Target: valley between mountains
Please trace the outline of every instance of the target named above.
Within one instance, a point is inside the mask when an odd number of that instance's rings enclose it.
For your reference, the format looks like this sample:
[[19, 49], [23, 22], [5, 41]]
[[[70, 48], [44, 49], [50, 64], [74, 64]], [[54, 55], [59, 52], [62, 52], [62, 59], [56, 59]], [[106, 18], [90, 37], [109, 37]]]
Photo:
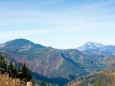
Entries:
[[[105, 45], [98, 43], [91, 42], [87, 42], [87, 43], [78, 48], [72, 49], [57, 49], [50, 47], [45, 46], [40, 44], [36, 44], [26, 39], [17, 39], [2, 43], [4, 44], [0, 44], [0, 53], [4, 53], [6, 54], [17, 63], [20, 64], [22, 64], [25, 60], [28, 67], [31, 71], [34, 78], [37, 82], [46, 81], [44, 82], [56, 84], [60, 86], [68, 85], [66, 84], [69, 83], [74, 80], [78, 80], [81, 77], [86, 77], [91, 74], [94, 74], [100, 71], [108, 70], [114, 72], [115, 70], [115, 46], [109, 45]], [[87, 84], [86, 86], [88, 86]]]

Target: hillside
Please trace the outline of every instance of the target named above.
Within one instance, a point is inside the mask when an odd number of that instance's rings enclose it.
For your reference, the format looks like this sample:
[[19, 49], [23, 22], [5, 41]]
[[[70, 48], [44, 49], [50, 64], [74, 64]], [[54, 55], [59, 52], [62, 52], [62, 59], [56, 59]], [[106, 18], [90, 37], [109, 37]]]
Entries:
[[34, 86], [36, 85], [32, 82], [34, 82], [33, 77], [30, 70], [28, 68], [25, 62], [24, 63], [19, 65], [6, 54], [2, 52], [0, 52], [0, 86]]
[[12, 49], [17, 50], [17, 49], [24, 50], [28, 50], [32, 48], [41, 48], [46, 47], [39, 44], [36, 44], [26, 39], [21, 38], [21, 39], [12, 40], [2, 44], [0, 44], [0, 48], [8, 49]]
[[27, 84], [26, 82], [23, 82], [18, 79], [14, 79], [10, 78], [7, 74], [0, 74], [0, 86], [28, 86], [32, 86], [32, 83], [30, 82], [28, 82], [28, 85]]
[[[110, 62], [114, 60], [114, 56], [107, 53], [108, 55], [103, 54], [96, 50], [102, 46], [104, 45], [90, 43], [89, 47], [93, 45], [95, 52], [88, 50], [90, 49], [83, 51], [79, 51], [76, 49], [65, 49], [65, 50], [50, 48], [52, 47], [48, 47], [38, 44], [36, 44], [28, 40], [24, 39], [17, 39], [15, 40], [9, 41], [0, 45], [0, 52], [3, 52], [10, 56], [10, 57], [16, 61], [16, 63], [21, 63], [24, 61], [26, 61], [27, 65], [32, 72], [36, 80], [40, 80], [45, 81], [51, 83], [57, 84], [62, 86], [67, 83], [76, 78], [97, 72], [98, 71], [110, 68]], [[98, 48], [95, 47], [98, 46]], [[97, 54], [98, 52], [99, 54], [99, 55]], [[113, 63], [112, 65], [114, 65]]]
[[73, 81], [67, 84], [69, 85], [66, 86], [114, 86], [115, 84], [115, 73], [110, 71], [100, 71], [102, 72], [98, 72], [94, 74], [92, 74], [87, 76]]

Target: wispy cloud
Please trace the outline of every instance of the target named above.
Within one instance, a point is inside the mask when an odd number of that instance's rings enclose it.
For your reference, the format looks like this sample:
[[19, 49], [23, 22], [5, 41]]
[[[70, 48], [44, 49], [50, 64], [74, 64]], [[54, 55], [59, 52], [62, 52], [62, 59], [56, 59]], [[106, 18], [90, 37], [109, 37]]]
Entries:
[[[95, 38], [90, 38], [95, 34], [98, 34], [98, 32], [93, 32], [93, 30], [96, 31], [96, 30], [102, 32], [106, 30], [110, 30], [114, 31], [115, 27], [115, 13], [113, 12], [113, 8], [115, 8], [115, 7], [112, 2], [115, 2], [113, 1], [91, 1], [90, 3], [85, 1], [86, 3], [76, 1], [72, 0], [73, 1], [65, 0], [51, 0], [49, 1], [28, 1], [28, 3], [26, 5], [25, 2], [13, 2], [5, 3], [4, 5], [0, 5], [1, 9], [0, 7], [0, 38], [4, 38], [8, 39], [13, 38], [25, 37], [29, 38], [30, 36], [34, 39], [36, 35], [47, 35], [47, 37], [48, 37], [50, 33], [50, 36], [54, 35], [56, 36], [60, 34], [64, 35], [64, 36], [69, 34], [70, 38], [73, 38], [73, 40], [78, 39], [83, 39], [83, 33], [85, 33], [84, 35], [87, 33], [91, 34], [86, 37], [85, 41], [88, 40], [88, 41], [93, 39]], [[63, 37], [61, 38], [66, 40], [65, 41], [69, 41], [68, 44], [68, 46], [71, 40], [72, 39], [67, 39]], [[52, 40], [54, 40], [54, 37], [51, 37]], [[96, 40], [97, 39], [98, 37], [94, 39]], [[92, 34], [92, 32], [95, 33], [93, 34]], [[74, 34], [74, 35], [72, 34], [73, 32]], [[110, 33], [112, 32], [107, 32]], [[99, 36], [101, 35], [100, 33]], [[62, 41], [63, 41], [63, 40], [59, 40]], [[60, 39], [60, 35], [59, 38]]]
[[[2, 16], [1, 14], [0, 26], [5, 26], [7, 25], [20, 27], [18, 26], [25, 24], [32, 26], [30, 25], [33, 24], [40, 26], [38, 25], [45, 27], [46, 25], [46, 29], [49, 25], [49, 27], [53, 27], [53, 29], [55, 25], [56, 29], [58, 27], [68, 28], [68, 26], [71, 30], [72, 28], [76, 29], [74, 28], [85, 29], [90, 28], [99, 29], [97, 28], [101, 29], [111, 27], [109, 28], [115, 27], [114, 21], [115, 17], [113, 14], [113, 16], [109, 15], [105, 16], [99, 15], [101, 16], [84, 16], [80, 15], [82, 16], [74, 15], [75, 16], [69, 15], [64, 15], [63, 13], [61, 14], [49, 13], [32, 11], [31, 12], [27, 11], [23, 12], [25, 11], [21, 11], [17, 12], [14, 12], [5, 16]], [[29, 27], [28, 25], [27, 28]]]

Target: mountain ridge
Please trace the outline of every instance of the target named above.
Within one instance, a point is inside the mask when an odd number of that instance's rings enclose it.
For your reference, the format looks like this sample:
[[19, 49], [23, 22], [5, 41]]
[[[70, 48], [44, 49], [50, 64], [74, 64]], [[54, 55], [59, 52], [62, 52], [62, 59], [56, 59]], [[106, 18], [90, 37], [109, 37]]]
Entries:
[[67, 84], [66, 86], [114, 86], [115, 84], [115, 72], [109, 71], [110, 70], [105, 70], [103, 71], [97, 72], [93, 74], [91, 74], [83, 78], [83, 77], [80, 78], [72, 81]]
[[91, 50], [92, 49], [96, 49], [106, 46], [100, 43], [92, 42], [87, 42], [81, 46], [77, 48], [79, 51]]
[[[6, 53], [16, 61], [16, 62], [21, 63], [25, 60], [27, 64], [31, 71], [35, 73], [36, 74], [41, 75], [44, 77], [50, 78], [51, 79], [42, 78], [45, 80], [49, 82], [51, 82], [48, 80], [56, 79], [56, 80], [61, 78], [65, 80], [65, 82], [61, 82], [59, 79], [59, 82], [56, 82], [54, 83], [62, 86], [67, 83], [67, 82], [79, 77], [82, 76], [88, 75], [88, 74], [96, 72], [104, 69], [109, 67], [108, 64], [109, 64], [108, 60], [110, 57], [110, 61], [113, 60], [111, 56], [112, 55], [108, 55], [108, 57], [104, 55], [102, 59], [101, 57], [102, 53], [99, 53], [96, 48], [96, 50], [95, 52], [91, 51], [90, 50], [87, 52], [88, 51], [82, 51], [84, 52], [79, 51], [76, 49], [57, 49], [49, 47], [48, 47], [41, 45], [35, 46], [38, 45], [30, 41], [23, 39], [18, 39], [18, 43], [17, 44], [17, 39], [10, 42], [6, 42], [6, 45], [8, 46], [1, 47], [0, 51], [4, 51]], [[29, 47], [25, 45], [30, 45], [31, 43], [31, 48], [27, 48]], [[35, 78], [39, 80], [39, 77], [37, 77]], [[92, 55], [96, 55], [95, 57]], [[91, 53], [91, 55], [89, 52], [90, 51]]]
[[20, 38], [21, 39], [16, 39], [6, 42], [2, 44], [0, 44], [0, 48], [7, 48], [5, 49], [10, 48], [28, 48], [28, 49], [33, 47], [37, 47], [41, 48], [46, 47], [39, 44], [36, 44], [26, 39]]
[[[106, 44], [98, 43], [98, 42], [91, 42], [91, 41], [89, 41], [77, 48], [77, 50], [82, 51], [86, 50], [87, 48], [84, 48], [84, 47], [89, 47], [88, 49], [90, 49], [90, 46], [92, 50], [94, 48], [95, 49], [95, 48], [101, 48], [102, 47], [108, 46], [109, 47], [110, 46], [111, 47], [111, 46], [115, 46], [115, 45], [105, 45]], [[48, 47], [48, 46], [41, 45], [42, 44], [35, 43], [27, 39], [24, 39], [24, 38], [18, 38], [18, 39], [11, 40], [0, 44], [0, 48], [2, 48], [6, 46], [6, 44], [12, 43], [13, 42], [19, 41], [21, 43], [21, 41], [26, 43], [23, 44], [28, 43], [32, 45], [36, 45], [41, 47]], [[61, 49], [61, 50], [67, 50], [67, 49]], [[72, 48], [72, 49], [76, 49], [76, 48]], [[57, 49], [57, 48], [54, 48], [54, 49]], [[93, 46], [92, 48], [91, 46]], [[83, 49], [81, 49], [82, 47]], [[51, 47], [52, 48], [52, 47]], [[59, 49], [59, 48], [58, 48]], [[70, 48], [71, 49], [71, 48]]]

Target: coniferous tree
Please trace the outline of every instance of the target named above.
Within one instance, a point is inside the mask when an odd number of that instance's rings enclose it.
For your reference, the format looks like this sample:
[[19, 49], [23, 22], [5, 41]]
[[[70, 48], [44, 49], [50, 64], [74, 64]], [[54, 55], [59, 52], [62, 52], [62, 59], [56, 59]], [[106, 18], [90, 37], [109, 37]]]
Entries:
[[17, 70], [15, 66], [14, 65], [13, 72], [13, 76], [11, 76], [16, 78], [17, 72]]
[[22, 79], [26, 81], [30, 81], [32, 78], [31, 72], [30, 71], [27, 67], [25, 62], [24, 62], [21, 69], [22, 74], [21, 75], [21, 79]]
[[10, 62], [10, 64], [8, 66], [8, 71], [9, 77], [15, 77], [17, 73], [16, 67], [12, 64], [12, 62]]
[[14, 62], [10, 61], [9, 65], [7, 65], [3, 56], [1, 54], [0, 56], [0, 73], [4, 74], [2, 73], [7, 72], [9, 75], [9, 77], [16, 78], [18, 78], [25, 81], [25, 82], [28, 81], [32, 81], [33, 84], [34, 82], [32, 79], [32, 75], [30, 71], [26, 65], [25, 61], [21, 66], [20, 65], [17, 72], [17, 66], [13, 65], [13, 63]]
[[7, 69], [7, 66], [5, 60], [3, 56], [0, 56], [0, 67], [1, 73], [5, 73]]
[[47, 83], [44, 81], [42, 84], [42, 86], [47, 86]]
[[10, 78], [12, 75], [13, 66], [11, 62], [10, 63], [8, 66], [8, 70], [7, 71], [9, 75]]
[[20, 66], [18, 66], [17, 71], [17, 73], [16, 78], [22, 79], [21, 78], [22, 74]]

